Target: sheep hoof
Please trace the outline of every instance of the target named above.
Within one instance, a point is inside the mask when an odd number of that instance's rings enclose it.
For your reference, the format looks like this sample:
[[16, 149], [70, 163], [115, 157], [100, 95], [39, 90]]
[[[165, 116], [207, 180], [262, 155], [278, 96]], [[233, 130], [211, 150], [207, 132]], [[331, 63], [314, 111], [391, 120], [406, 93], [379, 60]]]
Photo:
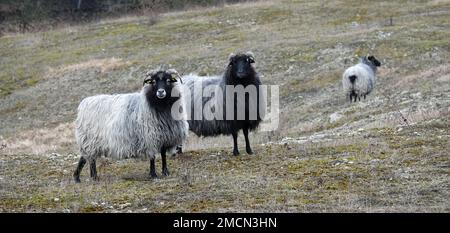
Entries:
[[255, 153], [251, 150], [253, 149], [248, 149], [246, 150], [247, 154], [251, 155]]
[[169, 170], [167, 169], [166, 169], [162, 171], [163, 176], [169, 176], [170, 174]]
[[177, 146], [176, 149], [176, 153], [174, 155], [178, 154], [182, 154], [183, 152], [182, 147], [181, 146]]
[[74, 179], [75, 183], [81, 183], [81, 181], [79, 177], [74, 176]]
[[92, 176], [92, 180], [98, 182], [99, 181], [99, 177], [98, 176], [94, 176], [93, 178]]
[[234, 152], [233, 150], [233, 155], [236, 156], [237, 156], [241, 153], [237, 150], [235, 150]]
[[153, 179], [157, 179], [158, 177], [159, 176], [155, 173], [151, 174], [150, 173], [150, 178]]

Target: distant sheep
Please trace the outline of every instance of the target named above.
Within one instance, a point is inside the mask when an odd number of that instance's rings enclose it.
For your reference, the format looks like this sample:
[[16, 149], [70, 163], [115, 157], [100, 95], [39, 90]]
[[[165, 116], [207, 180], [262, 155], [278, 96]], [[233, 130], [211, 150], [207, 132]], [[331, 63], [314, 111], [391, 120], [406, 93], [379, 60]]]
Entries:
[[[205, 77], [194, 75], [187, 75], [182, 78], [186, 86], [189, 87], [191, 94], [191, 116], [188, 120], [190, 130], [199, 136], [233, 135], [233, 154], [238, 155], [239, 153], [237, 140], [238, 132], [242, 129], [245, 138], [246, 146], [246, 151], [249, 155], [253, 153], [248, 136], [249, 131], [255, 130], [261, 122], [262, 118], [259, 111], [260, 105], [259, 99], [264, 98], [258, 89], [261, 84], [260, 79], [253, 65], [251, 65], [255, 62], [254, 55], [250, 52], [230, 55], [227, 67], [223, 75], [219, 76]], [[222, 106], [226, 109], [226, 95], [234, 95], [234, 93], [226, 93], [226, 86], [228, 85], [235, 87], [239, 85], [245, 88], [251, 85], [256, 86], [256, 99], [249, 96], [242, 96], [234, 99], [234, 120], [228, 120], [226, 117], [226, 110], [223, 109], [223, 119], [206, 119], [204, 116], [201, 120], [197, 120], [194, 115], [195, 101], [199, 102], [204, 109], [208, 108], [213, 112], [218, 109], [212, 110], [217, 106]], [[213, 97], [204, 97], [201, 92], [195, 92], [195, 86], [199, 82], [202, 89], [212, 88], [215, 89]], [[245, 117], [240, 119], [236, 116], [238, 103], [245, 103]], [[250, 111], [257, 112], [256, 117], [249, 117]], [[223, 93], [223, 99], [218, 96], [218, 92]]]
[[368, 56], [361, 58], [360, 63], [348, 68], [343, 75], [342, 82], [344, 91], [347, 96], [352, 103], [353, 98], [355, 103], [358, 97], [359, 101], [363, 96], [365, 100], [365, 98], [374, 88], [376, 80], [376, 74], [377, 68], [382, 64], [373, 56]]
[[[185, 113], [177, 119], [171, 115], [171, 107], [178, 100], [184, 110], [182, 88], [178, 81], [179, 75], [174, 69], [164, 71], [160, 70], [148, 72], [144, 81], [144, 85], [140, 93], [134, 93], [110, 95], [98, 95], [83, 99], [78, 108], [78, 113], [76, 121], [76, 139], [81, 153], [81, 157], [73, 176], [76, 182], [80, 182], [80, 173], [87, 160], [90, 164], [90, 175], [92, 179], [97, 180], [96, 159], [101, 156], [111, 157], [115, 159], [119, 159], [143, 157], [150, 158], [150, 176], [156, 179], [155, 162], [155, 155], [160, 152], [162, 160], [162, 172], [166, 177], [169, 173], [166, 162], [166, 153], [174, 150], [176, 146], [182, 144], [188, 135], [188, 126]], [[179, 97], [173, 97], [172, 93], [177, 91]]]

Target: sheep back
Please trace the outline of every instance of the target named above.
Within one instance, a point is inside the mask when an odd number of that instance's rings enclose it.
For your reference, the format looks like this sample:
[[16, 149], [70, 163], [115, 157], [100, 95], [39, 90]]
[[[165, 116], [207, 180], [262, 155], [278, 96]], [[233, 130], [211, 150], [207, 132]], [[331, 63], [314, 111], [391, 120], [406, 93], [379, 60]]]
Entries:
[[[359, 96], [363, 95], [368, 94], [373, 90], [375, 83], [375, 73], [371, 67], [362, 63], [358, 64], [348, 68], [343, 74], [342, 83], [344, 91], [348, 94], [354, 92]], [[351, 78], [352, 76], [356, 77], [352, 84]]]
[[[221, 102], [224, 108], [223, 113], [223, 119], [226, 119], [225, 94], [225, 85], [224, 77], [220, 76], [199, 76], [192, 74], [183, 76], [183, 81], [190, 90], [191, 94], [190, 111], [190, 117], [188, 120], [190, 130], [194, 132], [198, 136], [205, 136], [228, 135], [234, 133], [238, 130], [246, 127], [251, 131], [257, 128], [262, 120], [258, 112], [258, 118], [255, 120], [220, 120], [216, 119], [210, 120], [195, 120], [194, 115], [195, 101], [202, 103], [202, 109], [215, 107], [214, 103]], [[203, 93], [194, 93], [194, 86], [196, 82], [200, 82], [203, 90], [205, 90], [208, 86], [212, 86], [217, 91], [222, 91], [223, 95], [223, 100], [215, 96], [205, 97], [201, 95]], [[236, 100], [235, 98], [234, 110], [235, 116], [237, 113], [237, 109]], [[258, 77], [257, 79], [257, 86], [261, 84]], [[245, 105], [246, 111], [248, 111], [248, 104]]]
[[120, 159], [142, 157], [151, 157], [158, 153], [162, 147], [174, 147], [183, 143], [188, 133], [188, 123], [184, 120], [173, 120], [169, 107], [169, 111], [157, 111], [147, 103], [143, 91], [140, 93], [109, 95], [101, 95], [85, 98], [80, 104], [78, 108], [78, 113], [76, 121], [76, 140], [84, 157], [94, 157], [105, 156]]

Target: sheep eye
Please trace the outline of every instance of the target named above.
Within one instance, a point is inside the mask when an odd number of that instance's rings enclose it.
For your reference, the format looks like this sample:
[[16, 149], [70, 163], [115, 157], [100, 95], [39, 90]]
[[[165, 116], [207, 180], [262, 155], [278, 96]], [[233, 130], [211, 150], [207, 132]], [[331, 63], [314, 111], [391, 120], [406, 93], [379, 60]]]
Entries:
[[177, 79], [176, 78], [172, 78], [168, 81], [173, 82], [177, 82]]

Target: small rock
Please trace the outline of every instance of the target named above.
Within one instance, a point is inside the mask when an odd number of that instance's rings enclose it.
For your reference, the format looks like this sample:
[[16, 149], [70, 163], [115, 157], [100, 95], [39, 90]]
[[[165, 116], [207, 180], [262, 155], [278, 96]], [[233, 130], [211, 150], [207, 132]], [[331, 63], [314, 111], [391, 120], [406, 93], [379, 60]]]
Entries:
[[381, 161], [378, 159], [374, 159], [369, 162], [371, 163], [377, 163]]
[[56, 202], [59, 202], [61, 200], [58, 198], [54, 198], [55, 203]]
[[329, 119], [330, 123], [331, 123], [335, 122], [342, 118], [344, 116], [341, 114], [336, 112], [336, 113], [331, 114], [329, 117], [330, 121]]
[[123, 209], [127, 207], [131, 206], [131, 203], [123, 203], [125, 204], [121, 204], [119, 205], [119, 209]]
[[326, 135], [324, 134], [317, 134], [310, 136], [310, 138], [311, 140], [316, 139], [320, 139], [325, 138]]
[[413, 98], [421, 98], [422, 97], [422, 93], [420, 92], [418, 92], [411, 95]]

